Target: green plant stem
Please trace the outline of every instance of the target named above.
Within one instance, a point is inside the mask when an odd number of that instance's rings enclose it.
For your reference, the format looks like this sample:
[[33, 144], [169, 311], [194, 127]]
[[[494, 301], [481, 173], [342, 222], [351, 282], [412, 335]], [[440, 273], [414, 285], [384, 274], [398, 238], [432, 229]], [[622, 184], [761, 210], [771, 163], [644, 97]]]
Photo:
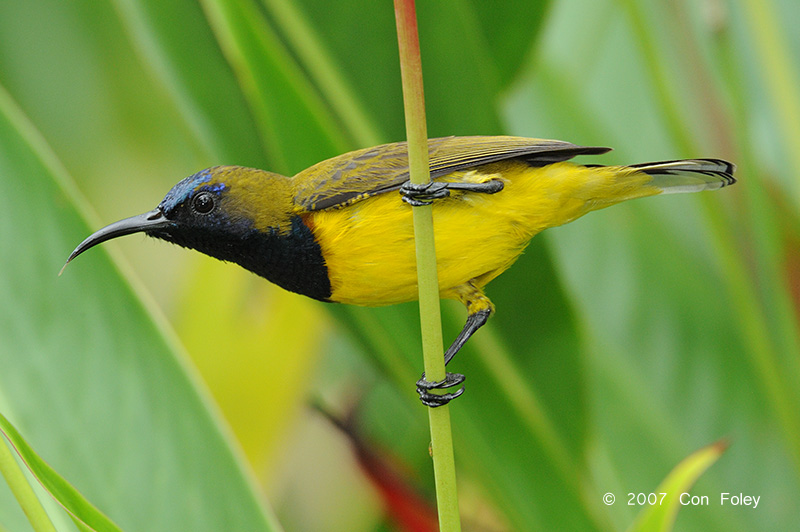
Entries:
[[4, 438], [0, 436], [0, 470], [16, 499], [26, 515], [33, 528], [37, 532], [56, 532], [55, 528], [28, 481]]
[[[430, 182], [422, 72], [414, 0], [394, 0], [397, 27], [408, 144], [410, 176], [411, 182], [420, 184]], [[413, 207], [417, 263], [420, 312], [424, 365], [427, 378], [434, 382], [445, 378], [437, 270], [434, 240], [432, 206]], [[435, 408], [428, 408], [431, 437], [431, 452], [433, 461], [440, 532], [457, 532], [461, 529], [459, 516], [449, 406], [445, 405]]]

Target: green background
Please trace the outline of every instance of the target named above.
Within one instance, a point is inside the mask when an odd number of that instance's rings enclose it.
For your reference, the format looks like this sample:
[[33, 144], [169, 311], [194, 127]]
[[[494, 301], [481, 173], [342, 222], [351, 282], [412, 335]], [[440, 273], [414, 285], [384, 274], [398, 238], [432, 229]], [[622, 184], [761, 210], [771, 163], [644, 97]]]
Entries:
[[[412, 389], [422, 368], [416, 305], [369, 309], [327, 306], [289, 295], [234, 267], [136, 235], [91, 251], [56, 277], [73, 246], [103, 224], [151, 210], [178, 179], [213, 164], [243, 164], [291, 174], [328, 156], [405, 137], [392, 2], [241, 0], [0, 1], [0, 13], [0, 408], [41, 455], [125, 530], [267, 530], [277, 527], [273, 512], [286, 530], [387, 530], [381, 499], [354, 456], [351, 440], [308, 405], [317, 403], [340, 416], [353, 415], [353, 432], [405, 472], [405, 479], [429, 499], [432, 492], [426, 416]], [[488, 288], [499, 311], [453, 364], [468, 376], [467, 393], [451, 409], [465, 528], [476, 530], [625, 530], [639, 513], [625, 494], [651, 491], [690, 452], [724, 437], [731, 447], [691, 491], [710, 498], [711, 506], [682, 508], [676, 530], [790, 530], [800, 498], [800, 372], [797, 310], [800, 297], [800, 96], [800, 42], [791, 22], [800, 19], [800, 5], [785, 1], [507, 1], [419, 2], [418, 11], [430, 136], [504, 133], [615, 147], [593, 163], [634, 163], [683, 157], [724, 157], [737, 163], [740, 184], [716, 193], [650, 198], [601, 211], [537, 237], [517, 264]], [[4, 484], [0, 488], [0, 530], [30, 529]], [[721, 491], [761, 496], [757, 509], [719, 505]], [[444, 304], [445, 338], [452, 338], [463, 323], [463, 308]], [[62, 511], [52, 508], [58, 529], [72, 527]], [[613, 507], [601, 503], [606, 491], [618, 497]]]

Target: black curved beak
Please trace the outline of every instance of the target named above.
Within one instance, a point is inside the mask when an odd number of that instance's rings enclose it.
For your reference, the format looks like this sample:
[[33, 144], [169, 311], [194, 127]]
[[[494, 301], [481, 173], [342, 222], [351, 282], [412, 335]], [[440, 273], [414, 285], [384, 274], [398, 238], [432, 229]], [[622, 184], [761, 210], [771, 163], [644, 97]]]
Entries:
[[165, 228], [171, 226], [172, 222], [165, 218], [161, 210], [157, 208], [151, 212], [121, 220], [111, 224], [97, 231], [81, 242], [69, 256], [66, 262], [59, 273], [59, 276], [69, 263], [80, 254], [92, 247], [108, 240], [118, 237], [139, 232], [149, 232]]

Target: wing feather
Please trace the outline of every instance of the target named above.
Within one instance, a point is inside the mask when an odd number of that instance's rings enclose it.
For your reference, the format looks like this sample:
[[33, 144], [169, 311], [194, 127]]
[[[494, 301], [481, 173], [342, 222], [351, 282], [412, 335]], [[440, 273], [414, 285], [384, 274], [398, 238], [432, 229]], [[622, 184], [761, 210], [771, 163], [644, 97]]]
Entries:
[[[369, 197], [398, 189], [409, 177], [408, 160], [406, 142], [398, 142], [355, 151], [319, 163], [295, 175], [293, 179], [295, 204], [306, 211], [312, 211], [345, 206]], [[457, 171], [509, 159], [521, 159], [533, 165], [543, 165], [567, 160], [577, 155], [606, 153], [610, 148], [580, 146], [560, 141], [504, 136], [475, 136], [471, 137], [450, 137], [429, 139], [429, 162], [432, 180]]]

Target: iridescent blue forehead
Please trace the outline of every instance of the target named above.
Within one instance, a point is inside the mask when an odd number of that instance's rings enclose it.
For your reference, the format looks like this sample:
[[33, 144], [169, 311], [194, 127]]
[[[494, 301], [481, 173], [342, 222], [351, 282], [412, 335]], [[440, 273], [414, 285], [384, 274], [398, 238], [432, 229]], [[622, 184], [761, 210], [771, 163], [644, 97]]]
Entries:
[[208, 168], [183, 179], [170, 190], [159, 205], [162, 211], [167, 212], [186, 201], [199, 187], [213, 192], [217, 192], [226, 189], [225, 183], [218, 183], [204, 187], [202, 185], [209, 182], [213, 176], [213, 168]]

